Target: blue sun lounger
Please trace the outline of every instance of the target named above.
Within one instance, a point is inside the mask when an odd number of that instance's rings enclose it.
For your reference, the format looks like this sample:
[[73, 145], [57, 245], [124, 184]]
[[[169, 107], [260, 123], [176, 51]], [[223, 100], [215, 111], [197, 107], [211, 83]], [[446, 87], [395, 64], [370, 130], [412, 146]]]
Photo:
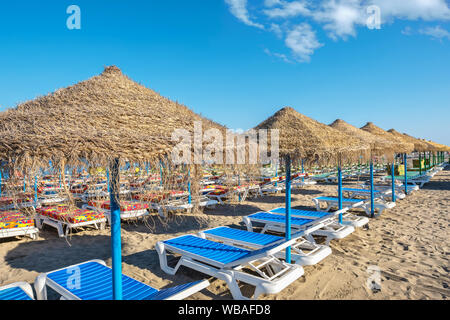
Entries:
[[[343, 198], [342, 205], [348, 208], [348, 209], [353, 208], [359, 208], [364, 209], [367, 216], [371, 216], [371, 209], [370, 200], [366, 199], [365, 200], [359, 199]], [[338, 207], [338, 197], [318, 197], [313, 199], [317, 211], [321, 211], [320, 203], [326, 203], [327, 207], [326, 207], [325, 211], [329, 211], [332, 207]], [[381, 215], [381, 213], [386, 209], [390, 209], [397, 205], [393, 202], [380, 201], [377, 198], [374, 204], [374, 210], [378, 211], [377, 215]]]
[[[291, 224], [292, 232], [298, 232], [304, 230], [305, 232], [305, 238], [312, 243], [316, 243], [312, 235], [322, 236], [326, 237], [326, 244], [327, 246], [332, 239], [341, 239], [352, 233], [355, 229], [351, 226], [336, 225], [330, 215], [330, 214], [319, 219], [315, 218], [305, 218], [294, 215], [291, 216]], [[262, 233], [269, 231], [283, 233], [285, 232], [285, 226], [286, 220], [285, 213], [261, 212], [256, 212], [258, 213], [243, 217], [243, 221], [246, 226], [248, 231], [253, 231], [253, 224], [256, 223], [263, 224], [263, 228], [261, 232]]]
[[[260, 249], [274, 244], [283, 242], [285, 240], [283, 237], [267, 234], [256, 233], [238, 229], [226, 227], [218, 227], [212, 229], [206, 230], [199, 233], [199, 237], [220, 241], [226, 244], [240, 246], [245, 248]], [[297, 239], [297, 242], [291, 247], [293, 251], [292, 256], [292, 261], [301, 266], [308, 265], [315, 265], [331, 254], [331, 248], [327, 246], [312, 243], [302, 237], [302, 232], [292, 236], [293, 239]], [[285, 257], [285, 252], [279, 252], [276, 256], [282, 259]]]
[[25, 282], [17, 282], [4, 286], [0, 287], [0, 300], [34, 300], [33, 290], [32, 289], [31, 285]]
[[[47, 286], [51, 288], [61, 295], [61, 298], [67, 300], [113, 300], [112, 269], [106, 266], [105, 262], [101, 260], [92, 260], [39, 275], [36, 279], [35, 284], [36, 295], [38, 300], [47, 300]], [[181, 300], [209, 286], [209, 282], [206, 280], [194, 282], [166, 289], [158, 290], [125, 275], [122, 275], [123, 296], [123, 300]]]
[[[226, 282], [234, 299], [249, 299], [242, 294], [238, 282], [249, 284], [255, 288], [252, 298], [256, 299], [262, 294], [275, 294], [279, 292], [303, 275], [304, 271], [302, 267], [298, 265], [289, 264], [277, 258], [276, 255], [287, 247], [293, 245], [296, 240], [285, 241], [266, 246], [258, 250], [252, 250], [217, 242], [194, 235], [185, 235], [172, 239], [158, 242], [155, 247], [159, 256], [161, 269], [166, 273], [174, 275], [181, 265], [222, 280]], [[167, 260], [168, 253], [180, 257], [175, 267], [168, 267]]]
[[[337, 222], [338, 216], [342, 213], [343, 220], [341, 225], [353, 226], [351, 227], [359, 228], [369, 223], [369, 219], [367, 217], [363, 217], [357, 216], [347, 212], [348, 209], [345, 209], [330, 213], [325, 211], [317, 211], [305, 210], [291, 209], [291, 214], [294, 216], [307, 219], [321, 219], [329, 217]], [[274, 213], [282, 214], [284, 215], [286, 211], [284, 207], [280, 207], [269, 211], [269, 212]]]

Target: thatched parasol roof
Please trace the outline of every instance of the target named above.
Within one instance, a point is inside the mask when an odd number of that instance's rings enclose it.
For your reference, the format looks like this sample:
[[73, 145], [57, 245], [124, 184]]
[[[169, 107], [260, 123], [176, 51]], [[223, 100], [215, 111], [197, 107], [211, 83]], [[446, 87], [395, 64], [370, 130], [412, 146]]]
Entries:
[[290, 107], [285, 107], [263, 122], [254, 128], [257, 129], [279, 129], [279, 147], [281, 155], [290, 155], [294, 157], [301, 158], [311, 161], [316, 161], [320, 159], [323, 162], [339, 159], [352, 161], [359, 158], [362, 154], [364, 158], [368, 157], [369, 146], [360, 140], [343, 133], [317, 121], [301, 114]]
[[415, 138], [406, 134], [403, 134], [399, 132], [394, 129], [389, 129], [388, 132], [408, 143], [412, 143], [414, 146], [414, 151], [421, 152], [430, 151], [435, 150], [435, 147], [431, 144], [421, 140]]
[[25, 103], [0, 114], [0, 158], [24, 167], [32, 167], [46, 163], [51, 159], [54, 163], [61, 161], [68, 164], [77, 162], [81, 159], [98, 164], [104, 164], [111, 159], [117, 157], [131, 161], [155, 160], [170, 153], [176, 142], [170, 141], [173, 129], [182, 128], [192, 131], [194, 121], [202, 121], [203, 130], [213, 127], [223, 131], [224, 127], [198, 115], [186, 107], [170, 100], [128, 78], [115, 66], [106, 67], [103, 73], [88, 80]]
[[351, 136], [357, 138], [366, 143], [370, 145], [371, 149], [373, 155], [379, 156], [384, 155], [388, 156], [392, 156], [393, 152], [393, 144], [392, 142], [381, 137], [370, 133], [367, 131], [358, 128], [340, 119], [337, 119], [329, 126], [333, 128]]
[[392, 142], [393, 146], [395, 152], [402, 153], [409, 153], [413, 151], [414, 149], [414, 145], [410, 143], [406, 142], [402, 139], [400, 139], [392, 134], [378, 127], [371, 122], [368, 122], [366, 125], [361, 128], [363, 130], [387, 140], [391, 142]]
[[450, 152], [450, 147], [442, 144], [440, 144], [430, 140], [429, 141], [423, 140], [421, 140], [432, 145], [433, 147], [434, 145], [434, 151], [445, 151]]

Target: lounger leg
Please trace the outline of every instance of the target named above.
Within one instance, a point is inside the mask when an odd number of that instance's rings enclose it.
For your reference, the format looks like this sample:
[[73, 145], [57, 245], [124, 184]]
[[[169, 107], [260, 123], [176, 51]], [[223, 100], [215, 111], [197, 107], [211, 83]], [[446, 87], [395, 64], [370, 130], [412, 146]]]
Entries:
[[37, 300], [47, 300], [47, 296], [46, 279], [46, 274], [40, 274], [36, 279], [34, 285], [36, 293], [36, 296]]
[[249, 232], [253, 232], [253, 229], [252, 224], [249, 218], [247, 217], [243, 217], [243, 221], [247, 228], [247, 229]]
[[320, 204], [318, 200], [317, 199], [313, 199], [313, 203], [314, 202], [316, 207], [316, 211], [320, 211]]
[[155, 246], [155, 248], [159, 256], [160, 266], [163, 271], [171, 275], [175, 275], [178, 269], [181, 264], [183, 258], [180, 259], [180, 260], [174, 268], [169, 267], [167, 263], [167, 253], [165, 249], [164, 243], [160, 242], [158, 242]]

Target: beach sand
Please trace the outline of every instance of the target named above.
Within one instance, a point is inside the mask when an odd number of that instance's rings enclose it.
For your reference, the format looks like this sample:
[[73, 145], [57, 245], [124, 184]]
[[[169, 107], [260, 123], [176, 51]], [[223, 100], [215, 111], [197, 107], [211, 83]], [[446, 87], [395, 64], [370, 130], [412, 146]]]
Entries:
[[[398, 200], [395, 208], [384, 212], [382, 216], [371, 220], [369, 230], [359, 229], [344, 239], [331, 241], [332, 254], [316, 266], [304, 266], [305, 275], [278, 294], [265, 296], [259, 299], [448, 299], [450, 295], [449, 230], [450, 214], [450, 167], [439, 173], [420, 190], [402, 200]], [[225, 225], [243, 228], [242, 217], [260, 210], [267, 210], [284, 205], [284, 193], [246, 201], [241, 204], [220, 206], [203, 214], [183, 214], [166, 223], [154, 217], [145, 222], [123, 222], [122, 235], [123, 273], [159, 289], [205, 278], [210, 279], [211, 285], [189, 299], [231, 299], [231, 295], [224, 282], [182, 267], [175, 276], [168, 275], [160, 269], [158, 256], [154, 248], [156, 242], [208, 228]], [[74, 232], [68, 239], [58, 238], [56, 230], [47, 226], [41, 232], [38, 240], [24, 239], [0, 239], [0, 286], [19, 281], [34, 282], [37, 274], [92, 259], [102, 259], [111, 266], [109, 228], [101, 231], [93, 230]], [[313, 209], [312, 198], [323, 195], [336, 195], [336, 185], [314, 185], [293, 191], [292, 207]], [[376, 291], [369, 290], [366, 282], [376, 276], [370, 268], [380, 269], [381, 289]], [[242, 291], [250, 293], [252, 288], [244, 286]], [[50, 292], [48, 298], [58, 298]]]

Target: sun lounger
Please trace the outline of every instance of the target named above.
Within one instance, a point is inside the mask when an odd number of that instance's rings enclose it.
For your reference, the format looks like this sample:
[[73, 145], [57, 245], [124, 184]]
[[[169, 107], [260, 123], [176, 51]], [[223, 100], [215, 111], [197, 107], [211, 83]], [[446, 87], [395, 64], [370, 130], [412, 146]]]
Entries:
[[[252, 297], [256, 299], [262, 294], [274, 294], [279, 292], [303, 275], [304, 271], [301, 266], [289, 264], [278, 259], [275, 255], [287, 247], [294, 244], [296, 240], [286, 241], [257, 250], [250, 250], [239, 247], [227, 245], [193, 235], [186, 235], [157, 243], [156, 247], [159, 257], [161, 269], [169, 274], [175, 274], [181, 265], [222, 280], [226, 282], [234, 299], [249, 299], [242, 294], [237, 282], [241, 282], [254, 286], [255, 290]], [[181, 256], [175, 267], [169, 267], [167, 263], [167, 253]]]
[[[366, 200], [356, 199], [343, 198], [342, 205], [349, 208], [360, 208], [364, 210], [368, 216], [371, 216], [371, 206], [370, 201]], [[338, 197], [318, 197], [313, 199], [316, 207], [317, 211], [321, 211], [320, 203], [326, 203], [327, 207], [326, 207], [325, 211], [329, 211], [332, 207], [337, 208], [338, 206]], [[374, 208], [377, 213], [377, 215], [381, 215], [384, 210], [394, 208], [396, 203], [392, 202], [387, 202], [383, 200], [376, 199], [374, 202]]]
[[0, 287], [0, 300], [4, 301], [5, 300], [34, 300], [34, 296], [33, 291], [31, 285], [25, 282], [17, 282], [4, 286]]
[[[125, 220], [130, 219], [136, 219], [148, 215], [149, 205], [138, 201], [120, 201], [120, 215], [121, 219]], [[83, 205], [83, 209], [94, 210], [103, 213], [107, 219], [109, 225], [111, 224], [111, 220], [110, 201], [109, 200], [105, 201], [89, 201], [87, 205]]]
[[[219, 227], [200, 232], [198, 236], [222, 242], [226, 244], [244, 247], [244, 248], [259, 249], [284, 241], [283, 237], [267, 234], [258, 233], [226, 227]], [[305, 239], [300, 235], [296, 235], [292, 236], [298, 240], [292, 247], [292, 261], [301, 266], [310, 265], [315, 265], [331, 254], [331, 249], [330, 247], [313, 243]], [[279, 252], [276, 256], [279, 258], [285, 258], [285, 252]]]
[[39, 231], [35, 226], [35, 220], [32, 218], [26, 216], [18, 211], [8, 211], [4, 212], [0, 212], [0, 238], [5, 238], [19, 236], [26, 236], [32, 239], [36, 239]]
[[[343, 213], [342, 214], [343, 221], [342, 224], [343, 225], [351, 226], [355, 228], [359, 228], [369, 223], [369, 219], [366, 217], [361, 217], [347, 212], [348, 209], [345, 209], [330, 213], [325, 211], [317, 211], [305, 210], [291, 209], [291, 214], [294, 216], [307, 219], [322, 219], [327, 217], [331, 217], [336, 221], [338, 218], [339, 214]], [[268, 211], [272, 213], [285, 214], [285, 207], [280, 207], [275, 209]]]
[[[325, 243], [328, 245], [332, 239], [341, 239], [352, 233], [355, 229], [351, 226], [338, 225], [328, 216], [318, 219], [307, 219], [295, 216], [291, 216], [291, 227], [293, 233], [301, 231], [305, 231], [305, 236], [308, 241], [315, 243], [315, 241], [312, 235], [322, 236], [326, 237]], [[248, 231], [253, 231], [253, 226], [255, 222], [263, 225], [262, 233], [269, 231], [283, 233], [285, 232], [285, 227], [286, 219], [285, 214], [262, 212], [256, 212], [258, 213], [243, 217], [243, 221], [246, 226]]]
[[56, 228], [60, 237], [63, 237], [68, 234], [71, 229], [76, 228], [91, 226], [97, 229], [104, 229], [106, 221], [105, 214], [91, 210], [74, 208], [71, 209], [65, 205], [56, 206], [39, 208], [37, 210], [36, 224], [39, 229], [42, 229], [44, 224]]
[[[62, 299], [69, 300], [113, 300], [112, 271], [102, 260], [93, 260], [41, 274], [36, 278], [35, 285], [36, 295], [38, 300], [47, 300], [47, 287], [51, 288], [61, 295]], [[199, 281], [161, 290], [158, 290], [125, 275], [122, 275], [123, 296], [123, 300], [181, 300], [209, 286], [208, 280]]]

